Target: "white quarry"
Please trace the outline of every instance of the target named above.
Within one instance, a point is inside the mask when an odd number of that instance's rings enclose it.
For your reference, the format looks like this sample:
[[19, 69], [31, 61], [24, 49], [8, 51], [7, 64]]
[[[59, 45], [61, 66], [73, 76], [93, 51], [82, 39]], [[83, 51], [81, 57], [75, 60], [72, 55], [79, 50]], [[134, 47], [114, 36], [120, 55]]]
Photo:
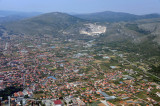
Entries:
[[93, 24], [85, 24], [86, 27], [81, 29], [80, 32], [80, 34], [83, 34], [93, 36], [101, 34], [106, 32], [106, 27], [104, 26]]

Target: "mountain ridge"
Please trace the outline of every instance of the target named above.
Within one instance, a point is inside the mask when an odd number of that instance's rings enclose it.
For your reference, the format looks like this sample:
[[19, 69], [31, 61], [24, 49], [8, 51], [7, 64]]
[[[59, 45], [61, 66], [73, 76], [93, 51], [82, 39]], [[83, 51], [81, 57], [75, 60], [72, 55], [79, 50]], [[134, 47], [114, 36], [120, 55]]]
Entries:
[[105, 11], [103, 12], [90, 13], [86, 14], [77, 14], [73, 16], [76, 16], [80, 18], [92, 21], [105, 22], [114, 22], [129, 21], [133, 21], [143, 19], [149, 19], [156, 18], [160, 18], [160, 14], [156, 13], [149, 14], [143, 15], [137, 15], [128, 13], [120, 12]]
[[7, 23], [8, 23], [21, 20], [32, 17], [42, 14], [43, 13], [37, 12], [22, 12], [12, 11], [8, 11], [0, 10], [0, 24]]

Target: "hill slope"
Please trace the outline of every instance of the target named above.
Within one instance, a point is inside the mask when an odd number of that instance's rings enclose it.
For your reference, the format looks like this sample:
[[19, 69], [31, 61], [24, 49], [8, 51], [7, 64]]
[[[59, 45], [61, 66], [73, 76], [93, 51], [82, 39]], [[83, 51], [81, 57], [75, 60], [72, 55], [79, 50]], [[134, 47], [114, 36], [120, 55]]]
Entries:
[[103, 42], [103, 43], [114, 47], [115, 48], [119, 47], [118, 48], [124, 51], [127, 51], [140, 53], [146, 56], [146, 57], [153, 56], [160, 56], [160, 17], [158, 20], [158, 18], [156, 19], [150, 19], [140, 20], [133, 22], [125, 22], [115, 23], [111, 23], [107, 25], [107, 30], [105, 34], [99, 37], [100, 38], [96, 40], [99, 42]]
[[4, 25], [7, 29], [14, 32], [15, 33], [22, 33], [34, 35], [50, 34], [51, 35], [56, 34], [61, 34], [69, 32], [69, 33], [76, 32], [77, 29], [83, 25], [84, 20], [80, 19], [70, 15], [62, 13], [56, 12], [52, 13], [49, 13], [45, 14], [35, 17], [12, 23], [11, 23]]

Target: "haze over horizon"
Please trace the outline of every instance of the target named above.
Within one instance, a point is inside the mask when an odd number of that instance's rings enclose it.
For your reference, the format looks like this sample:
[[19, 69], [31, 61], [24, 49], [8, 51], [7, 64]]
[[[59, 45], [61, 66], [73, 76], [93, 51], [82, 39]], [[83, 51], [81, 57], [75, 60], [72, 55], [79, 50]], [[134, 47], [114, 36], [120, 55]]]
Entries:
[[0, 10], [23, 11], [21, 12], [41, 12], [45, 13], [50, 12], [56, 12], [75, 13], [90, 13], [106, 11], [123, 12], [134, 14], [139, 14], [137, 15], [145, 14], [156, 13], [160, 13], [160, 0], [53, 0], [41, 0], [43, 1], [37, 0], [0, 0]]

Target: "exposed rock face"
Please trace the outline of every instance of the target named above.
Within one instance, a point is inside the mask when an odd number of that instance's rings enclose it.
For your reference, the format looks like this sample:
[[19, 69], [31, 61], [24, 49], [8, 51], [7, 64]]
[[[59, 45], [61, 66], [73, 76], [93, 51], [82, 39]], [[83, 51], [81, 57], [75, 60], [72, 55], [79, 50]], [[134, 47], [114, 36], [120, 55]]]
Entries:
[[80, 32], [80, 34], [84, 34], [92, 36], [98, 35], [106, 32], [106, 27], [104, 26], [93, 24], [85, 24], [86, 27], [81, 29]]
[[[147, 22], [149, 23], [146, 22], [142, 24], [138, 24], [140, 25], [138, 27], [144, 30], [149, 31], [151, 32], [151, 36], [155, 39], [152, 40], [156, 42], [160, 45], [160, 22], [159, 21], [157, 22], [149, 22], [151, 23]], [[158, 19], [157, 18], [157, 20], [158, 20]]]

